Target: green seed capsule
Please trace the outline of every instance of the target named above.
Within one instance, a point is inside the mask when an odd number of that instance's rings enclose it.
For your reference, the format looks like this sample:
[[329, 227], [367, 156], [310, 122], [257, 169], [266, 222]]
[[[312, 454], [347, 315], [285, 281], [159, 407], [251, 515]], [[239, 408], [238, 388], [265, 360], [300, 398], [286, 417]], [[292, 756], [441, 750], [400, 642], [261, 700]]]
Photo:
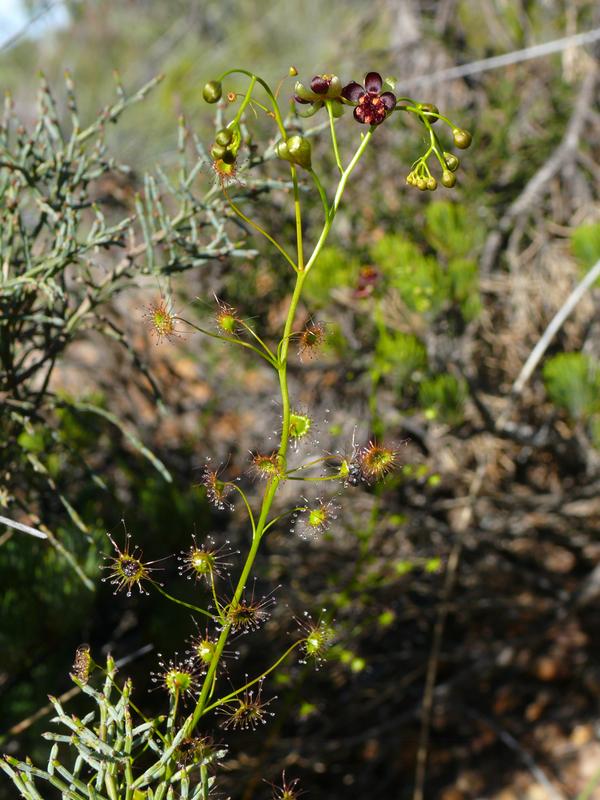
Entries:
[[460, 163], [458, 158], [452, 153], [444, 152], [444, 159], [448, 170], [452, 172], [456, 171]]
[[451, 171], [445, 170], [442, 175], [442, 184], [447, 188], [451, 188], [455, 185], [456, 181], [456, 177]]
[[461, 149], [467, 149], [471, 145], [472, 139], [472, 135], [467, 131], [462, 129], [455, 128], [453, 131], [453, 138], [455, 146]]
[[430, 117], [429, 114], [439, 114], [439, 109], [436, 105], [429, 103], [423, 103], [418, 106], [421, 111], [425, 112], [427, 117], [431, 124], [435, 124], [438, 120], [438, 117]]
[[214, 144], [212, 147], [210, 152], [211, 156], [214, 160], [218, 160], [223, 158], [226, 152], [226, 148], [218, 144]]
[[288, 138], [287, 143], [287, 150], [289, 155], [289, 159], [294, 163], [306, 169], [311, 169], [311, 145], [309, 140], [299, 135], [295, 135]]
[[287, 145], [285, 141], [280, 141], [277, 145], [275, 149], [277, 156], [282, 159], [287, 161], [291, 160]]
[[215, 138], [217, 144], [223, 147], [226, 147], [232, 143], [234, 136], [233, 130], [229, 128], [224, 128], [219, 130]]
[[218, 102], [222, 96], [222, 86], [221, 81], [211, 80], [204, 85], [202, 94], [205, 101], [212, 104]]

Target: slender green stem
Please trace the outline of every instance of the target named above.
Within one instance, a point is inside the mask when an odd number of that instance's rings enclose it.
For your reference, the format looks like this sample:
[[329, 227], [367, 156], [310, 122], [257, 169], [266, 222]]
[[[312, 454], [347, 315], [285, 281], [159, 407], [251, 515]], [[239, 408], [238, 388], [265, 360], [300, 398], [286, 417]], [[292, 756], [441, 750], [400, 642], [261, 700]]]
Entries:
[[242, 212], [240, 208], [232, 201], [225, 187], [223, 187], [223, 192], [232, 210], [243, 220], [272, 243], [297, 273], [298, 269], [297, 265], [285, 250], [268, 232]]
[[234, 123], [238, 123], [245, 109], [250, 102], [253, 89], [255, 85], [257, 80], [256, 76], [252, 76], [250, 83], [243, 101], [240, 106], [234, 119]]
[[302, 229], [301, 209], [299, 191], [296, 165], [290, 164], [293, 184], [294, 206], [296, 229], [297, 253], [297, 267], [300, 272], [304, 269], [303, 240]]
[[288, 474], [288, 479], [290, 480], [310, 482], [318, 482], [336, 480], [340, 479], [340, 475], [335, 475], [316, 477], [308, 477], [294, 476]]
[[151, 584], [164, 596], [171, 601], [177, 604], [202, 614], [214, 620], [217, 619], [214, 614], [212, 614], [204, 609], [194, 605], [178, 599], [167, 593], [158, 583], [151, 581]]
[[288, 139], [286, 133], [278, 103], [276, 98], [268, 84], [261, 78], [246, 70], [237, 68], [233, 68], [222, 73], [219, 80], [222, 80], [229, 75], [234, 74], [242, 74], [251, 78], [254, 82], [258, 82], [265, 90], [271, 101], [273, 108], [274, 117], [277, 123], [279, 129], [284, 139]]
[[210, 574], [212, 595], [219, 618], [222, 618], [222, 609], [218, 600], [217, 594], [216, 593], [216, 589], [213, 570], [211, 568]]
[[311, 256], [305, 267], [305, 275], [312, 268], [318, 257], [328, 237], [333, 221], [335, 217], [348, 180], [351, 174], [358, 163], [368, 145], [373, 133], [372, 127], [364, 136], [362, 141], [340, 179], [329, 215], [324, 227]]
[[252, 528], [253, 538], [256, 532], [256, 526], [253, 513], [248, 500], [245, 494], [241, 488], [237, 484], [233, 482], [228, 482], [224, 485], [230, 486], [238, 492], [242, 498], [247, 510]]
[[274, 365], [275, 363], [275, 356], [270, 349], [265, 343], [252, 328], [251, 326], [247, 324], [244, 320], [239, 320], [240, 323], [247, 332], [255, 338], [264, 349], [266, 354], [272, 359]]
[[336, 163], [341, 174], [345, 172], [341, 161], [335, 129], [335, 120], [331, 101], [326, 101], [326, 105], [329, 117], [331, 137]]
[[317, 464], [326, 462], [332, 459], [332, 455], [325, 455], [327, 456], [322, 456], [305, 463], [295, 468], [290, 470], [286, 473], [286, 477], [290, 477], [294, 473], [308, 468]]
[[175, 319], [180, 321], [197, 331], [209, 337], [241, 346], [251, 350], [258, 354], [262, 358], [268, 362], [272, 366], [276, 366], [274, 357], [270, 353], [269, 355], [248, 342], [245, 342], [237, 338], [225, 336], [208, 331], [181, 317], [175, 317]]
[[439, 113], [436, 113], [432, 111], [427, 111], [425, 114], [422, 109], [414, 106], [414, 101], [411, 101], [413, 105], [405, 106], [395, 109], [401, 111], [407, 111], [416, 115], [423, 119], [430, 117], [441, 120], [451, 128], [455, 127], [453, 123], [445, 116]]
[[279, 521], [292, 514], [296, 512], [306, 511], [306, 506], [302, 507], [296, 507], [289, 510], [279, 515], [270, 521], [265, 527], [263, 531], [263, 535], [270, 528]]
[[[278, 371], [283, 410], [283, 420], [279, 454], [283, 462], [284, 471], [288, 444], [290, 416], [289, 392], [287, 382], [287, 354], [290, 334], [301, 294], [306, 272], [298, 272], [294, 292], [291, 299], [282, 339]], [[267, 485], [263, 499], [259, 518], [253, 533], [253, 540], [230, 605], [238, 603], [241, 597], [258, 551], [267, 520], [281, 477], [275, 476]], [[194, 711], [188, 723], [189, 727], [188, 736], [194, 730], [204, 712], [213, 678], [231, 629], [231, 622], [226, 622], [222, 629]]]
[[248, 682], [243, 686], [233, 691], [224, 697], [220, 698], [204, 709], [204, 714], [227, 702], [262, 680], [282, 663], [295, 648], [304, 643], [307, 639], [301, 639], [292, 644], [279, 659], [260, 675]]
[[254, 111], [256, 116], [258, 116], [255, 111], [254, 107], [255, 106], [259, 108], [263, 111], [268, 114], [272, 114], [272, 113], [267, 106], [253, 98], [251, 102], [251, 105]]
[[319, 193], [322, 202], [324, 213], [325, 219], [328, 219], [330, 213], [330, 209], [325, 190], [322, 184], [315, 171], [311, 168], [310, 173], [312, 178]]
[[[234, 606], [240, 600], [259, 548], [262, 533], [280, 478], [274, 478], [267, 486], [263, 500], [261, 512], [255, 534], [250, 549], [231, 602]], [[188, 727], [187, 734], [191, 734], [203, 713], [220, 659], [231, 629], [231, 622], [226, 622], [223, 626], [208, 670], [203, 682], [200, 695], [193, 713], [186, 723]]]

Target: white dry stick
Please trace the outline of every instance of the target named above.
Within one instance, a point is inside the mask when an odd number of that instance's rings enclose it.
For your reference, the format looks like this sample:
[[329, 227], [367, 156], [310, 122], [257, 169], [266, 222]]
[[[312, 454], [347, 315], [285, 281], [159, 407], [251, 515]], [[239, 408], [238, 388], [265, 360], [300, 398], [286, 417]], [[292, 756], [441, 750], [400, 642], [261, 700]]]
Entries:
[[[510, 396], [513, 401], [520, 395], [525, 385], [530, 378], [547, 349], [551, 341], [587, 291], [600, 277], [600, 260], [598, 260], [577, 285], [557, 312], [550, 322], [536, 345], [531, 352], [513, 385]], [[512, 402], [504, 411], [498, 421], [498, 427], [502, 428], [507, 419]]]
[[38, 538], [44, 539], [48, 538], [47, 534], [32, 527], [12, 520], [0, 515], [0, 524], [3, 524], [9, 527], [28, 534]]
[[413, 76], [397, 82], [395, 88], [399, 91], [438, 83], [443, 80], [451, 80], [465, 77], [487, 71], [500, 68], [563, 51], [570, 48], [592, 44], [600, 40], [600, 27], [591, 30], [532, 46], [519, 50], [453, 67], [426, 75]]
[[549, 324], [525, 363], [513, 385], [512, 394], [519, 395], [548, 347], [552, 339], [587, 291], [600, 276], [600, 260], [598, 260], [571, 293]]

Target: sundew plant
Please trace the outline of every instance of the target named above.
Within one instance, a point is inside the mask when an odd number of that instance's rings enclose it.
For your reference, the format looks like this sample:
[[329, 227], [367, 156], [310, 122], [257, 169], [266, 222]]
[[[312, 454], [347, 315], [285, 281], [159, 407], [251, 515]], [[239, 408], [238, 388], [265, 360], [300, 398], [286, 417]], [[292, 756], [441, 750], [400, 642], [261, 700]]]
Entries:
[[[447, 147], [468, 148], [471, 134], [455, 125], [432, 104], [395, 96], [393, 83], [370, 71], [359, 84], [327, 73], [296, 84], [291, 95], [250, 72], [235, 69], [205, 84], [202, 94], [207, 104], [217, 104], [220, 127], [208, 148], [218, 187], [230, 212], [272, 248], [273, 258], [293, 274], [294, 285], [279, 339], [275, 342], [222, 298], [216, 299], [214, 328], [204, 329], [179, 314], [171, 297], [161, 296], [149, 304], [145, 316], [157, 340], [177, 347], [178, 336], [185, 331], [217, 338], [266, 363], [275, 376], [281, 415], [277, 446], [252, 453], [248, 470], [262, 485], [257, 507], [236, 480], [228, 480], [226, 468], [205, 467], [202, 479], [210, 502], [223, 511], [240, 502], [247, 515], [247, 547], [235, 553], [226, 541], [198, 532], [178, 558], [180, 577], [195, 581], [197, 604], [184, 603], [161, 584], [155, 563], [145, 561], [131, 534], [109, 536], [112, 552], [103, 565], [103, 576], [117, 592], [159, 592], [182, 613], [195, 613], [197, 635], [178, 653], [162, 657], [152, 680], [164, 690], [169, 703], [162, 715], [148, 719], [133, 700], [131, 681], [118, 679], [113, 659], [100, 667], [86, 645], [77, 651], [71, 679], [90, 700], [92, 710], [81, 718], [70, 715], [53, 699], [58, 729], [44, 735], [53, 743], [45, 768], [6, 755], [1, 764], [23, 798], [41, 800], [48, 783], [68, 800], [208, 800], [219, 788], [219, 763], [227, 753], [226, 733], [232, 729], [255, 729], [269, 721], [278, 703], [269, 690], [269, 680], [280, 665], [292, 657], [321, 666], [336, 635], [334, 618], [325, 610], [309, 609], [300, 620], [289, 620], [297, 635], [272, 665], [233, 688], [226, 663], [236, 636], [257, 630], [268, 618], [274, 598], [254, 595], [253, 569], [264, 540], [271, 531], [294, 520], [293, 531], [314, 540], [330, 527], [339, 509], [335, 499], [344, 491], [383, 480], [399, 463], [398, 447], [378, 439], [353, 443], [349, 452], [305, 456], [304, 442], [314, 443], [315, 422], [309, 410], [297, 405], [288, 385], [288, 361], [293, 351], [302, 359], [315, 357], [327, 339], [327, 326], [315, 318], [300, 327], [296, 322], [305, 284], [319, 267], [319, 258], [343, 201], [346, 187], [382, 124], [394, 125], [410, 116], [416, 119], [425, 149], [405, 172], [407, 183], [423, 191], [454, 187], [459, 160]], [[289, 173], [296, 242], [286, 242], [254, 220], [240, 191], [246, 170], [259, 168], [267, 160], [278, 162]], [[304, 240], [302, 194], [312, 185], [322, 207], [322, 227], [314, 242]], [[313, 162], [312, 141], [319, 134], [330, 139], [333, 175], [323, 175]], [[270, 122], [274, 128], [260, 159], [250, 130], [254, 119]], [[291, 800], [300, 794], [297, 779], [283, 775], [279, 784], [265, 791], [282, 800]], [[283, 483], [297, 481], [298, 498], [289, 508], [279, 507], [278, 493]], [[323, 490], [315, 500], [306, 500], [301, 489], [307, 481]], [[246, 80], [244, 91], [230, 91], [227, 82], [233, 74]], [[323, 116], [323, 123], [303, 134], [303, 118]]]

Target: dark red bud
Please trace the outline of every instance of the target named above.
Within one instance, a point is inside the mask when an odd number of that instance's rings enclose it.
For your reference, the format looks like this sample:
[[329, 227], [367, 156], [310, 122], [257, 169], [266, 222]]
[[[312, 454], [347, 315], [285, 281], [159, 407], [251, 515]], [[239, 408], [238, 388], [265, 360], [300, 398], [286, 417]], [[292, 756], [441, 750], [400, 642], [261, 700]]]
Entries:
[[318, 94], [326, 94], [331, 82], [322, 76], [317, 75], [311, 79], [311, 90]]

